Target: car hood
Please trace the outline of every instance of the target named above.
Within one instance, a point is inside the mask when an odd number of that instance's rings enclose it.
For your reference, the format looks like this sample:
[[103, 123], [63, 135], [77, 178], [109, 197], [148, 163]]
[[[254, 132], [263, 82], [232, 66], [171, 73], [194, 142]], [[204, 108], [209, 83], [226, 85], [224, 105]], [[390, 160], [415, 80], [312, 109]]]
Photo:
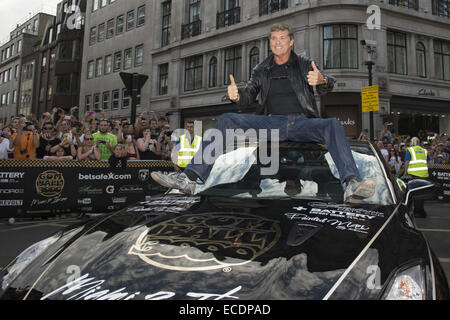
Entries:
[[[239, 299], [322, 299], [339, 283], [338, 289], [333, 291], [333, 298], [375, 298], [382, 288], [370, 288], [366, 286], [368, 268], [393, 259], [392, 266], [384, 268], [383, 282], [398, 264], [402, 255], [399, 251], [386, 260], [386, 245], [377, 241], [373, 246], [370, 242], [395, 210], [395, 206], [372, 206], [356, 207], [332, 204], [315, 200], [279, 199], [243, 199], [166, 195], [142, 202], [118, 212], [66, 230], [65, 235], [21, 273], [4, 294], [2, 298], [39, 299], [191, 299], [216, 298]], [[419, 251], [422, 244], [402, 228], [398, 228], [397, 234], [407, 233], [402, 239], [413, 243]], [[390, 237], [387, 242], [396, 241]]]

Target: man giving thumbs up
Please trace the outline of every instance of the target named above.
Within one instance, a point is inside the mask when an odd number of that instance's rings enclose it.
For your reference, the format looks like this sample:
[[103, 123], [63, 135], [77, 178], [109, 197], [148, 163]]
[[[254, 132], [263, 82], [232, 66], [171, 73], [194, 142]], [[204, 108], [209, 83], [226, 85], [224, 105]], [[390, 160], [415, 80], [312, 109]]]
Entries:
[[[294, 33], [290, 26], [282, 24], [276, 24], [271, 27], [269, 37], [272, 54], [253, 69], [251, 77], [244, 88], [238, 88], [233, 75], [229, 75], [231, 81], [227, 91], [229, 100], [243, 107], [248, 106], [259, 100], [259, 106], [258, 115], [248, 114], [225, 113], [219, 119], [216, 128], [222, 132], [224, 138], [227, 129], [257, 130], [262, 129], [279, 130], [279, 139], [297, 142], [318, 142], [326, 145], [338, 169], [341, 182], [345, 192], [344, 197], [345, 202], [357, 202], [373, 196], [375, 191], [375, 182], [371, 179], [361, 180], [359, 172], [354, 161], [350, 146], [341, 123], [336, 119], [321, 119], [319, 111], [314, 94], [314, 89], [318, 94], [323, 95], [333, 90], [335, 78], [323, 74], [313, 60], [298, 55], [292, 50], [294, 43]], [[205, 183], [214, 164], [201, 163], [203, 164], [190, 163], [182, 175], [166, 175], [162, 173], [152, 173], [153, 179], [163, 185], [168, 185], [189, 194], [194, 194], [197, 178]], [[201, 150], [206, 150], [211, 141], [203, 141]]]

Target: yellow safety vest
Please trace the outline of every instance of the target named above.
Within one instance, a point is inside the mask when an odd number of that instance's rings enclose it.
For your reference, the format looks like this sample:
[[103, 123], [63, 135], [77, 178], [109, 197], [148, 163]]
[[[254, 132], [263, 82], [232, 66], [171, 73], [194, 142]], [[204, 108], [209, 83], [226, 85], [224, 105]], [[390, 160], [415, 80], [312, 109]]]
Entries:
[[411, 156], [411, 160], [410, 160], [407, 172], [409, 175], [413, 175], [419, 177], [425, 178], [429, 177], [428, 169], [427, 164], [427, 150], [419, 146], [415, 146], [408, 148], [408, 152], [409, 151]]
[[177, 165], [182, 168], [186, 168], [199, 149], [202, 141], [202, 137], [198, 136], [195, 136], [193, 140], [192, 145], [189, 141], [186, 136], [187, 135], [184, 135], [180, 137], [180, 149], [179, 149]]

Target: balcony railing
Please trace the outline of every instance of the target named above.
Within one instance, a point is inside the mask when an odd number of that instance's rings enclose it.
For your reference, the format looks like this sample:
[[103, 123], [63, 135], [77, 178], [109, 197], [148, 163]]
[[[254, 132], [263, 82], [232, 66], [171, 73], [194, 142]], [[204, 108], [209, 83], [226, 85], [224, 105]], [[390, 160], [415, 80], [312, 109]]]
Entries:
[[182, 30], [181, 39], [183, 40], [191, 37], [196, 36], [201, 34], [201, 20], [199, 20], [186, 24], [182, 25]]
[[260, 16], [270, 14], [288, 8], [288, 1], [286, 0], [260, 0], [259, 3], [260, 7], [259, 8], [259, 14]]
[[433, 0], [432, 3], [432, 14], [437, 16], [450, 18], [450, 1], [448, 0]]
[[230, 26], [235, 24], [240, 23], [240, 7], [236, 7], [234, 8], [226, 11], [220, 12], [217, 13], [217, 19], [216, 28], [218, 29], [223, 27]]

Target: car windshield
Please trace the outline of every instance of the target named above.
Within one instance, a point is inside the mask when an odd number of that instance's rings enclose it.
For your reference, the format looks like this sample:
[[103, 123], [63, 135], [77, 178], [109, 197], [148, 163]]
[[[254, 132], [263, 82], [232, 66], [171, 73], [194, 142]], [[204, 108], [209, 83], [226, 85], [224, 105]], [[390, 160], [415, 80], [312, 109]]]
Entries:
[[[199, 185], [197, 191], [200, 195], [215, 196], [223, 196], [241, 198], [305, 198], [343, 203], [344, 190], [340, 183], [337, 169], [327, 149], [321, 144], [283, 143], [279, 147], [279, 157], [273, 160], [278, 162], [278, 166], [260, 160], [259, 146], [248, 147], [240, 147], [235, 150], [221, 156], [215, 161], [214, 166], [208, 179], [204, 185]], [[376, 190], [374, 196], [363, 200], [362, 203], [388, 205], [394, 203], [387, 181], [376, 157], [368, 144], [351, 145], [354, 158], [362, 178], [370, 177], [376, 181]]]

